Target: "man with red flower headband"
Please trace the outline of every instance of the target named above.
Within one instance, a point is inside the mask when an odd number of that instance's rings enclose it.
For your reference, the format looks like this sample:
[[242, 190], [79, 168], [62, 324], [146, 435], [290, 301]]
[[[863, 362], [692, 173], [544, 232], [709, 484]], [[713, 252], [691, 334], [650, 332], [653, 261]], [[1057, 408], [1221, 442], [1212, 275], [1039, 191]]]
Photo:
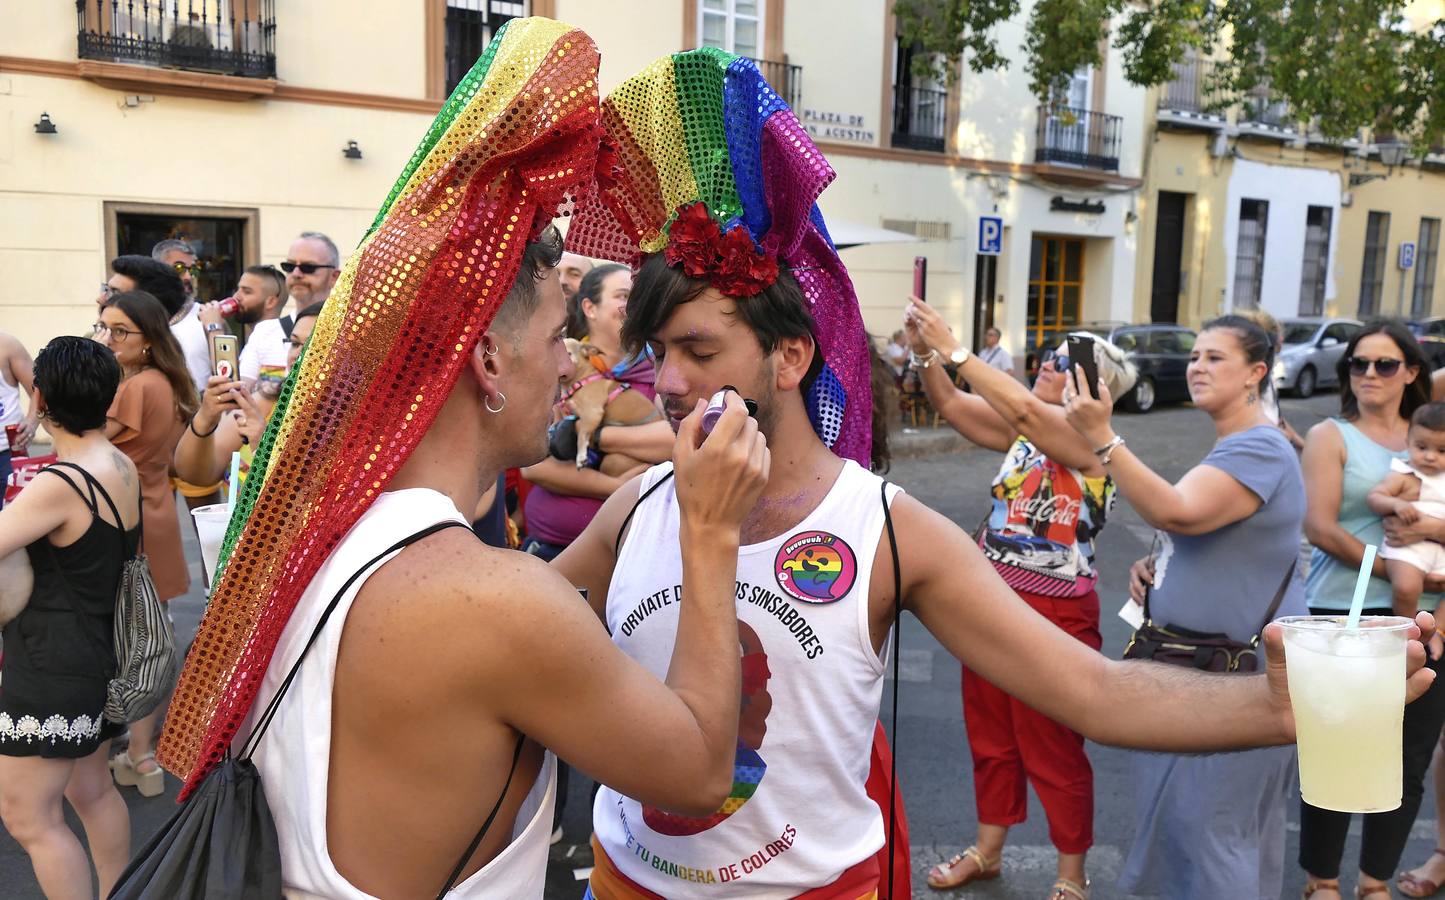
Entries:
[[[1279, 631], [1266, 631], [1269, 678], [1220, 678], [1181, 669], [1108, 661], [1047, 622], [1010, 591], [963, 530], [864, 469], [870, 458], [869, 356], [856, 298], [814, 202], [834, 174], [795, 117], [749, 60], [707, 48], [663, 58], [617, 88], [601, 105], [607, 136], [598, 171], [599, 202], [581, 207], [568, 235], [569, 248], [591, 256], [629, 261], [637, 267], [623, 337], [634, 348], [646, 344], [657, 357], [656, 389], [673, 424], [726, 385], [757, 402], [757, 420], [773, 453], [768, 485], [743, 524], [735, 593], [743, 667], [735, 682], [746, 695], [730, 797], [713, 815], [687, 821], [650, 814], [645, 800], [605, 787], [595, 799], [592, 898], [870, 898], [889, 895], [891, 877], [877, 854], [885, 844], [888, 796], [868, 791], [870, 751], [884, 678], [883, 653], [899, 606], [912, 611], [946, 648], [973, 669], [1044, 713], [1100, 742], [1160, 750], [1207, 751], [1286, 743], [1293, 739]], [[618, 645], [659, 677], [667, 672], [678, 644], [681, 557], [691, 543], [682, 528], [673, 467], [663, 463], [616, 491], [578, 540], [553, 563], [575, 584], [582, 585]], [[1059, 882], [1053, 900], [1081, 900], [1088, 885]], [[1418, 696], [1432, 676], [1416, 673], [1408, 688]], [[1411, 647], [1413, 672], [1423, 661], [1423, 647]], [[904, 872], [893, 872], [895, 897]]]

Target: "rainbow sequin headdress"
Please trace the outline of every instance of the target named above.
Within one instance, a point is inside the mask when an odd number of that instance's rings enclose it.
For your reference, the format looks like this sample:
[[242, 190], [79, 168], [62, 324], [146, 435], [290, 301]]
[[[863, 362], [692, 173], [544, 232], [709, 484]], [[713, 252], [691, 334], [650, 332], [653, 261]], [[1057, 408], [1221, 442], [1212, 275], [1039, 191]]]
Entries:
[[176, 690], [159, 750], [162, 765], [185, 779], [183, 797], [229, 752], [234, 735], [247, 716], [293, 607], [321, 565], [398, 470], [424, 435], [515, 280], [527, 241], [592, 185], [598, 144], [597, 49], [588, 35], [560, 22], [535, 18], [509, 21], [442, 107], [354, 254], [350, 257], [276, 406], [234, 512], [221, 554], [223, 568]]
[[636, 264], [644, 254], [664, 252], [669, 263], [733, 296], [751, 296], [774, 281], [779, 264], [788, 267], [801, 286], [816, 325], [815, 340], [825, 363], [806, 400], [818, 436], [838, 455], [869, 465], [871, 446], [870, 358], [857, 297], [814, 201], [836, 175], [787, 104], [771, 89], [753, 61], [709, 47], [661, 58], [611, 92], [602, 104], [601, 117], [606, 132], [596, 175], [601, 202], [582, 205], [571, 223], [566, 242], [572, 252]]

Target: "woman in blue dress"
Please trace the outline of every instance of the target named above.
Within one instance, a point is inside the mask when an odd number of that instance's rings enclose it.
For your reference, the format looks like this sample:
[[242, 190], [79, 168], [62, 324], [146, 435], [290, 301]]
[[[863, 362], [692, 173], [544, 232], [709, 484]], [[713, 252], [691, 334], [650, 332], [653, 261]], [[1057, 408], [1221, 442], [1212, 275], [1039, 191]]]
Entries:
[[[1303, 589], [1295, 569], [1307, 500], [1295, 449], [1267, 417], [1259, 397], [1272, 368], [1272, 341], [1257, 325], [1239, 316], [1226, 316], [1207, 323], [1194, 346], [1187, 373], [1192, 402], [1212, 418], [1218, 439], [1205, 459], [1172, 485], [1131, 452], [1110, 426], [1112, 399], [1102, 387], [1099, 400], [1066, 387], [1066, 407], [1071, 425], [1088, 439], [1119, 490], [1144, 520], [1160, 531], [1159, 554], [1135, 565], [1135, 579], [1150, 583], [1149, 607], [1154, 623], [1227, 636], [1248, 644], [1262, 629], [1276, 594], [1281, 595], [1275, 616], [1306, 614]], [[1293, 746], [1202, 755], [1133, 753], [1136, 834], [1120, 877], [1121, 892], [1159, 895], [1174, 900], [1217, 900], [1221, 898], [1278, 898], [1282, 889], [1286, 818], [1295, 762]]]

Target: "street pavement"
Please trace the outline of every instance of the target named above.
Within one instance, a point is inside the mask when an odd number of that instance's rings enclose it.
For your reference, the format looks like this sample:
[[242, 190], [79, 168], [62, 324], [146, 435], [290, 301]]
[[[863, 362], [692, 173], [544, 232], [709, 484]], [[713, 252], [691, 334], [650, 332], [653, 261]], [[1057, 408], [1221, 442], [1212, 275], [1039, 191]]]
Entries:
[[[914, 896], [966, 897], [993, 900], [1046, 897], [1054, 876], [1054, 858], [1042, 810], [1030, 791], [1029, 821], [1013, 829], [1004, 859], [1004, 878], [953, 892], [932, 893], [924, 883], [928, 868], [972, 843], [977, 825], [971, 787], [971, 767], [961, 715], [959, 665], [912, 617], [905, 617], [902, 630], [899, 725], [895, 745], [913, 845]], [[969, 531], [976, 527], [987, 510], [987, 488], [1001, 459], [997, 453], [966, 448], [948, 429], [926, 429], [895, 436], [899, 454], [889, 478]], [[1132, 836], [1131, 791], [1127, 753], [1089, 743], [1096, 781], [1095, 845], [1088, 859], [1095, 898], [1124, 898], [1115, 883]], [[1116, 427], [1136, 452], [1166, 478], [1174, 481], [1205, 455], [1214, 437], [1206, 415], [1187, 406], [1160, 409], [1146, 416], [1117, 416]], [[1131, 631], [1115, 614], [1125, 598], [1128, 565], [1147, 552], [1152, 533], [1122, 498], [1098, 544], [1104, 653], [1117, 658]], [[578, 899], [591, 858], [588, 845], [591, 781], [574, 773], [564, 816], [564, 840], [553, 848], [546, 895], [549, 900]], [[41, 896], [26, 857], [12, 839], [0, 829], [0, 900], [39, 900]], [[170, 778], [165, 796], [146, 800], [130, 789], [121, 789], [132, 813], [134, 843], [138, 845], [173, 813], [177, 782]], [[1426, 797], [1401, 864], [1408, 867], [1424, 859], [1435, 845], [1435, 807], [1427, 785]], [[1338, 396], [1326, 393], [1307, 400], [1284, 400], [1284, 414], [1301, 433], [1338, 408]], [[180, 640], [192, 637], [204, 605], [198, 563], [193, 563], [193, 590], [171, 603]], [[1297, 807], [1291, 806], [1284, 895], [1297, 895], [1305, 880], [1293, 863], [1297, 855]], [[1358, 818], [1346, 847], [1344, 871], [1351, 873], [1359, 844]], [[200, 559], [190, 528], [186, 527], [188, 559]], [[885, 690], [884, 722], [889, 721], [889, 690]], [[79, 822], [67, 811], [71, 826], [80, 834]]]

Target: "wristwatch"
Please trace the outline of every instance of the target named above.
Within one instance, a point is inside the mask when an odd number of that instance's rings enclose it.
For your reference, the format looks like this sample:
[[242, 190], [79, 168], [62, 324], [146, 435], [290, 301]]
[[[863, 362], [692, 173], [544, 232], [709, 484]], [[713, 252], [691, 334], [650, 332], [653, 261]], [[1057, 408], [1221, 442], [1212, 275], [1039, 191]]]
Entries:
[[968, 359], [971, 354], [967, 348], [961, 344], [951, 352], [948, 357], [951, 363], [956, 366], [962, 365]]
[[221, 323], [213, 322], [204, 324], [204, 331], [208, 334], [220, 331], [225, 327]]

